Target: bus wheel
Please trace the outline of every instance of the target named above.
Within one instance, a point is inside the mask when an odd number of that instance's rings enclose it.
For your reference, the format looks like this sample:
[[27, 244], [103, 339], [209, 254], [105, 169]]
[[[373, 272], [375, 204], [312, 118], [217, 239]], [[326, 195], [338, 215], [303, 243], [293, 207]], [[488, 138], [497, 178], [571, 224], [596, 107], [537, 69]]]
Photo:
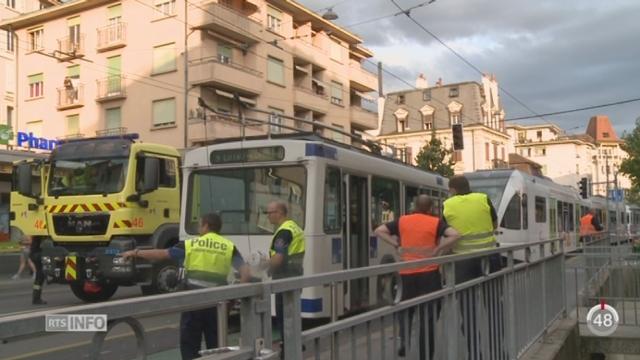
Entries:
[[[397, 272], [395, 273], [380, 275], [377, 278], [377, 297], [378, 305], [382, 306], [394, 304], [400, 301], [402, 294], [402, 284], [400, 275]], [[388, 254], [382, 257], [380, 264], [385, 264], [394, 263], [395, 259], [392, 255]]]
[[70, 287], [74, 295], [79, 299], [86, 302], [100, 302], [105, 301], [111, 298], [117, 290], [118, 286], [113, 284], [96, 283], [87, 281], [83, 282], [74, 282], [70, 283]]
[[151, 285], [145, 285], [141, 286], [142, 295], [147, 295], [176, 292], [179, 288], [179, 270], [177, 264], [172, 261], [164, 261], [154, 265], [152, 271]]

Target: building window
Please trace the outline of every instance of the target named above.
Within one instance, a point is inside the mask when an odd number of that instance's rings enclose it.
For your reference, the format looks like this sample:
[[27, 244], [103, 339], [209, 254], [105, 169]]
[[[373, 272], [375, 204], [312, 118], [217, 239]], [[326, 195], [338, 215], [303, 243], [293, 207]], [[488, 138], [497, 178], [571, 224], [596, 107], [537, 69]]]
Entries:
[[156, 0], [155, 2], [155, 6], [158, 12], [161, 16], [170, 16], [175, 15], [176, 11], [176, 5], [175, 7], [176, 1], [174, 0]]
[[331, 103], [338, 105], [343, 105], [343, 87], [342, 83], [334, 81], [332, 81], [331, 84]]
[[405, 132], [408, 127], [407, 128], [406, 122], [406, 118], [404, 119], [399, 119], [398, 122], [398, 132]]
[[282, 60], [275, 58], [269, 56], [267, 60], [267, 80], [272, 83], [284, 86], [285, 84], [284, 67], [284, 63]]
[[14, 0], [6, 0], [6, 6], [12, 9], [15, 9], [16, 5], [16, 1]]
[[267, 28], [272, 31], [280, 33], [282, 29], [282, 24], [283, 12], [268, 5], [267, 10]]
[[330, 44], [330, 53], [331, 59], [337, 61], [341, 63], [343, 60], [342, 52], [343, 46], [338, 42], [334, 40], [332, 40]]
[[270, 132], [273, 133], [281, 133], [283, 129], [282, 124], [283, 126], [283, 119], [284, 111], [280, 109], [269, 107], [270, 112], [269, 117], [269, 122], [271, 123], [270, 128]]
[[106, 128], [109, 129], [117, 129], [121, 127], [121, 107], [118, 107], [114, 108], [106, 109], [105, 118], [106, 116]]
[[39, 28], [34, 30], [29, 31], [28, 35], [29, 41], [29, 51], [38, 51], [44, 49], [43, 40], [44, 33], [44, 29], [43, 28]]
[[487, 141], [485, 144], [485, 159], [486, 161], [490, 161], [490, 145]]
[[459, 95], [459, 89], [458, 87], [454, 87], [449, 89], [449, 97], [453, 98], [454, 97], [458, 97]]
[[424, 89], [422, 94], [423, 98], [423, 101], [430, 101], [431, 99], [431, 90], [429, 89]]
[[432, 115], [423, 115], [423, 129], [425, 130], [429, 130], [433, 129], [433, 120], [434, 116]]
[[[114, 5], [107, 8], [107, 12], [108, 24], [111, 25], [116, 25], [121, 22], [122, 12], [122, 5], [120, 4], [116, 4], [118, 5]], [[120, 38], [119, 36], [118, 39]]]
[[69, 34], [69, 44], [67, 49], [71, 51], [78, 50], [81, 44], [80, 23], [80, 19], [81, 21], [80, 15], [72, 18], [67, 19], [68, 28]]
[[462, 151], [460, 150], [455, 150], [453, 153], [453, 158], [454, 162], [461, 162], [462, 160]]
[[337, 131], [332, 131], [332, 135], [331, 138], [336, 141], [339, 142], [344, 142], [344, 137], [342, 133], [340, 132], [344, 132], [344, 126], [337, 124], [333, 124], [332, 122], [332, 127], [336, 128]]
[[536, 147], [535, 150], [535, 156], [546, 156], [546, 148], [542, 147]]
[[74, 115], [70, 115], [66, 117], [67, 125], [67, 135], [80, 135], [79, 116], [80, 115], [76, 114]]
[[153, 74], [160, 74], [165, 73], [176, 70], [176, 52], [175, 43], [165, 44], [166, 45], [155, 46], [153, 50]]
[[219, 44], [218, 47], [218, 60], [220, 63], [227, 64], [231, 64], [232, 62], [232, 47], [226, 44]]
[[28, 77], [29, 87], [29, 98], [36, 98], [44, 96], [44, 81], [43, 72], [38, 74], [31, 75]]
[[153, 124], [151, 124], [155, 127], [166, 126], [175, 124], [176, 112], [176, 102], [175, 98], [170, 98], [168, 99], [156, 100], [152, 102]]
[[229, 97], [223, 96], [218, 94], [216, 97], [216, 110], [219, 112], [226, 114], [230, 114], [232, 110], [233, 103], [233, 99]]
[[538, 141], [542, 141], [542, 131], [537, 131], [536, 135], [538, 140]]
[[10, 31], [5, 31], [6, 35], [6, 50], [9, 52], [13, 52], [14, 50], [14, 32]]
[[506, 160], [505, 157], [505, 149], [503, 146], [501, 149], [501, 158], [503, 161]]
[[450, 113], [450, 119], [451, 125], [456, 124], [460, 124], [461, 122], [461, 113], [459, 112], [455, 112], [457, 113]]
[[603, 132], [602, 134], [603, 138], [609, 138], [609, 136], [610, 136], [608, 132]]
[[412, 149], [411, 147], [405, 147], [404, 152], [404, 157], [403, 161], [407, 164], [412, 164], [413, 160]]
[[531, 157], [531, 148], [528, 148], [527, 151], [527, 156], [530, 157]]
[[405, 104], [405, 95], [402, 94], [397, 96], [397, 100], [396, 103], [400, 105]]
[[12, 124], [13, 114], [14, 108], [10, 106], [7, 106], [6, 111], [6, 125], [7, 125], [11, 126]]

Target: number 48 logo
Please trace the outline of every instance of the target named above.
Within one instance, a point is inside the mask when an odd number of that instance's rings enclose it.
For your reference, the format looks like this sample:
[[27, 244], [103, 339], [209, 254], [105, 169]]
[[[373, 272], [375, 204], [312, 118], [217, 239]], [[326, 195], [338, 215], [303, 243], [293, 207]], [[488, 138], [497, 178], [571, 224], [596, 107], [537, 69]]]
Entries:
[[586, 320], [588, 329], [595, 335], [600, 336], [608, 336], [614, 333], [618, 326], [619, 322], [619, 316], [616, 310], [610, 305], [602, 303], [591, 308], [587, 315]]

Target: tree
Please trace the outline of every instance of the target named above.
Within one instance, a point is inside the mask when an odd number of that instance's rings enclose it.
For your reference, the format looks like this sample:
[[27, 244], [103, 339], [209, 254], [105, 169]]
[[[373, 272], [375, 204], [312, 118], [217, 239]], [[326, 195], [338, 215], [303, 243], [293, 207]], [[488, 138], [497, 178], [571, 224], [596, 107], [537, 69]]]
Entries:
[[631, 133], [627, 133], [622, 136], [624, 141], [621, 145], [621, 148], [628, 154], [628, 158], [623, 160], [620, 167], [620, 172], [626, 175], [630, 178], [632, 185], [627, 200], [636, 204], [640, 199], [640, 121], [640, 117], [636, 121], [636, 126]]
[[430, 140], [426, 142], [425, 146], [421, 149], [416, 158], [417, 166], [423, 169], [437, 173], [445, 177], [450, 177], [454, 175], [453, 167], [454, 163], [452, 155], [453, 151], [444, 147], [442, 142], [433, 135]]

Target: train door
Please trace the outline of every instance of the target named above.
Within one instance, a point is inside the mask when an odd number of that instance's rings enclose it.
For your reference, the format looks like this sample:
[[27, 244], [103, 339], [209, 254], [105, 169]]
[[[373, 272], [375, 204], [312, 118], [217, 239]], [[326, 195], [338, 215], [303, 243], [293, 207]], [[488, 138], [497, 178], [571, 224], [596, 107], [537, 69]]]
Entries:
[[[368, 185], [368, 178], [355, 175], [345, 175], [347, 193], [345, 197], [346, 202], [347, 218], [344, 237], [346, 242], [346, 255], [343, 259], [343, 269], [350, 269], [369, 266], [369, 234], [368, 230], [369, 226]], [[369, 300], [369, 280], [365, 278], [350, 281], [347, 287], [344, 288], [345, 294], [345, 308], [350, 311], [367, 307]]]

